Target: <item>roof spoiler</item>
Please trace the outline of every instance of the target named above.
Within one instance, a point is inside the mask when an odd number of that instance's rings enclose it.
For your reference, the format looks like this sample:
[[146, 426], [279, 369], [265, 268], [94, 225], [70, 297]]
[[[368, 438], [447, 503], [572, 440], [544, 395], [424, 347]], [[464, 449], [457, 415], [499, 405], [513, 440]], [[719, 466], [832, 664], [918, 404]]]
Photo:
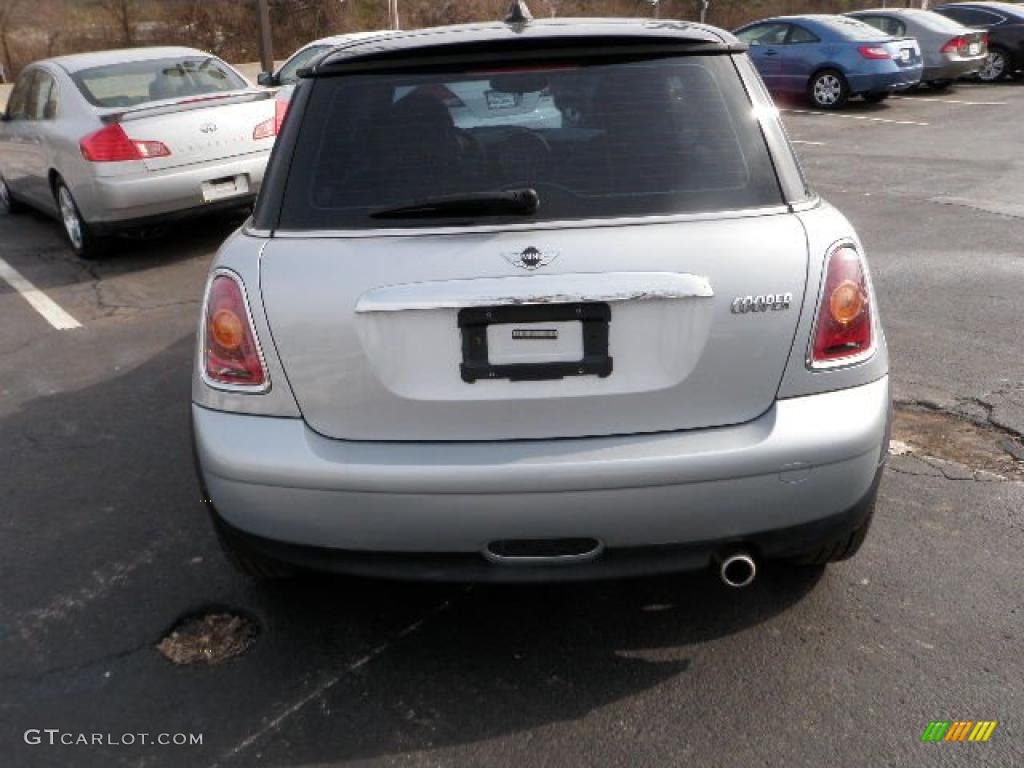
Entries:
[[259, 101], [274, 98], [274, 92], [267, 90], [246, 89], [241, 91], [190, 97], [174, 100], [165, 100], [146, 104], [130, 109], [103, 114], [100, 120], [106, 124], [127, 122], [143, 118], [242, 103]]

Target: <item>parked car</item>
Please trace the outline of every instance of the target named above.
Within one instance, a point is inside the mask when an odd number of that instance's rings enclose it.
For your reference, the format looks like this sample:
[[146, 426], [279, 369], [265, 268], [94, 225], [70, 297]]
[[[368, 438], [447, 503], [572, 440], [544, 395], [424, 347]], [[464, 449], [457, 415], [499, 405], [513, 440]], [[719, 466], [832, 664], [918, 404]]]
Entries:
[[949, 18], [927, 10], [906, 8], [879, 8], [854, 12], [846, 14], [866, 23], [893, 37], [913, 36], [921, 47], [924, 64], [922, 79], [930, 88], [941, 90], [950, 87], [955, 80], [976, 73], [985, 64], [988, 54], [988, 35], [983, 31], [969, 28]]
[[296, 51], [274, 72], [261, 72], [257, 77], [257, 83], [261, 86], [274, 89], [279, 89], [286, 99], [290, 97], [291, 92], [299, 80], [299, 71], [312, 65], [319, 57], [332, 50], [348, 43], [388, 34], [388, 31], [370, 31], [336, 35], [315, 40], [303, 46]]
[[805, 94], [817, 108], [835, 109], [843, 107], [850, 97], [858, 95], [871, 102], [881, 102], [894, 91], [915, 87], [921, 80], [923, 64], [917, 41], [909, 37], [893, 37], [855, 19], [829, 15], [777, 16], [745, 26], [736, 31], [737, 37], [750, 45], [750, 55], [769, 90], [786, 94]]
[[989, 47], [987, 61], [978, 72], [978, 78], [984, 82], [995, 82], [1006, 77], [1019, 75], [1024, 68], [1024, 9], [1021, 5], [1002, 2], [971, 2], [947, 4], [936, 7], [934, 11], [966, 26], [987, 30], [989, 37]]
[[[762, 559], [823, 563], [852, 556], [866, 536], [887, 449], [890, 412], [887, 352], [863, 247], [849, 221], [807, 188], [773, 105], [740, 42], [728, 32], [672, 20], [558, 20], [456, 26], [394, 35], [328, 52], [298, 85], [251, 222], [227, 241], [211, 264], [200, 317], [193, 380], [192, 426], [202, 493], [227, 556], [248, 574], [278, 575], [295, 566], [377, 575], [474, 580], [575, 579], [715, 567], [727, 585], [748, 585]], [[546, 127], [524, 128], [513, 119], [460, 128], [447, 93], [470, 83], [495, 94], [491, 109], [502, 115], [508, 97], [549, 93]]]
[[0, 203], [13, 213], [29, 205], [60, 219], [72, 249], [81, 257], [90, 258], [102, 252], [109, 236], [124, 229], [163, 223], [185, 216], [253, 204], [273, 142], [273, 103], [266, 91], [250, 88], [238, 72], [216, 57], [190, 48], [141, 48], [64, 56], [37, 62], [25, 68], [16, 81], [0, 126]]

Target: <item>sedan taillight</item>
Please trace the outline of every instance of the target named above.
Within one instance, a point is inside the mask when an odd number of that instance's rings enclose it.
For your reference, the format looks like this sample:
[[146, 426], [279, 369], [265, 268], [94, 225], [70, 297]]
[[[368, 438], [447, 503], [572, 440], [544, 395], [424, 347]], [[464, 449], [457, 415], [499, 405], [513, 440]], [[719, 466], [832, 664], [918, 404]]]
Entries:
[[268, 119], [256, 125], [253, 134], [253, 140], [260, 140], [275, 137], [279, 133], [290, 103], [288, 99], [277, 98], [275, 101], [275, 112], [274, 117]]
[[825, 282], [818, 309], [810, 358], [811, 367], [828, 367], [833, 364], [854, 362], [872, 351], [872, 312], [865, 268], [862, 258], [852, 245], [842, 245], [833, 251], [826, 266]]
[[209, 286], [203, 323], [204, 348], [202, 352], [205, 376], [209, 382], [215, 385], [227, 385], [234, 388], [262, 391], [266, 388], [267, 379], [262, 357], [240, 279], [228, 272], [221, 272], [215, 275]]
[[962, 48], [967, 48], [969, 44], [967, 38], [964, 36], [958, 36], [948, 41], [940, 50], [941, 53], [958, 53]]
[[857, 49], [864, 59], [877, 60], [892, 59], [891, 54], [882, 46], [862, 46]]
[[79, 140], [82, 157], [91, 162], [114, 162], [140, 160], [170, 156], [171, 152], [166, 145], [158, 141], [130, 139], [119, 123], [113, 123]]

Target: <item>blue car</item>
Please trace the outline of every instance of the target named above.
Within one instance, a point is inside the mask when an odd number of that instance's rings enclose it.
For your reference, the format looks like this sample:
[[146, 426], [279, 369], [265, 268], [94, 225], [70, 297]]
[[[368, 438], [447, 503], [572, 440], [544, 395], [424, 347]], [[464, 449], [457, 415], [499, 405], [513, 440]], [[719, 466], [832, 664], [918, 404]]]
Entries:
[[921, 82], [923, 62], [919, 45], [914, 38], [890, 36], [867, 24], [854, 19], [831, 15], [804, 15], [776, 17], [755, 22], [736, 30], [735, 34], [750, 46], [750, 55], [769, 90], [778, 93], [805, 94], [817, 108], [838, 109], [845, 105], [850, 97], [859, 95], [869, 102], [881, 102], [894, 91], [911, 88]]

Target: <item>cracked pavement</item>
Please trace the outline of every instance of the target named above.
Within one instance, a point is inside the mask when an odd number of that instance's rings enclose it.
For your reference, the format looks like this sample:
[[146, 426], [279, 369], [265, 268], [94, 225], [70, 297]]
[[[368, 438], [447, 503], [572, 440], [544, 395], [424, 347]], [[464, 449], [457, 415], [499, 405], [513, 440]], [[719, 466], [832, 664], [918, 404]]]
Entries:
[[[214, 219], [123, 244], [122, 253], [92, 265], [78, 261], [63, 247], [55, 223], [31, 215], [0, 218], [0, 255], [81, 322], [81, 330], [56, 332], [0, 282], [0, 764], [16, 766], [598, 765], [617, 766], [1007, 766], [1024, 764], [1024, 603], [1024, 482], [895, 443], [873, 528], [859, 556], [819, 574], [770, 566], [748, 591], [727, 591], [708, 575], [582, 585], [466, 588], [319, 578], [261, 588], [234, 574], [222, 559], [199, 501], [188, 438], [189, 373], [199, 296], [211, 254], [237, 222]], [[879, 106], [853, 105], [850, 113], [928, 123], [918, 126], [786, 113], [798, 150], [813, 185], [851, 217], [869, 251], [892, 356], [892, 381], [898, 402], [986, 427], [999, 440], [1024, 432], [1024, 374], [1019, 307], [1024, 281], [1024, 162], [1014, 127], [1024, 122], [1024, 82], [988, 87], [959, 84], [947, 98], [998, 103], [982, 106], [903, 98]], [[220, 667], [175, 668], [154, 647], [181, 616], [206, 610], [242, 611], [261, 626], [254, 650]], [[202, 745], [68, 747], [24, 744], [29, 727], [88, 733], [203, 733]], [[920, 744], [922, 730], [935, 719], [998, 720], [986, 744]]]

